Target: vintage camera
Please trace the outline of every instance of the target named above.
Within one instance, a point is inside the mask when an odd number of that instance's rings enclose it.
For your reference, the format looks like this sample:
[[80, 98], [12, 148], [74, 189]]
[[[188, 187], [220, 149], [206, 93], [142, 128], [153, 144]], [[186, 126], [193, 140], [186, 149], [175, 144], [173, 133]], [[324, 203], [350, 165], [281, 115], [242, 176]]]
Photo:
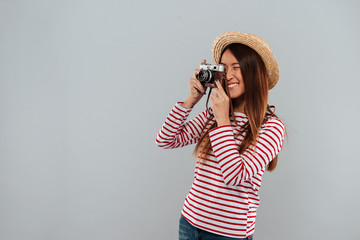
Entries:
[[200, 70], [197, 76], [197, 78], [201, 83], [204, 87], [209, 87], [211, 88], [216, 87], [215, 80], [219, 80], [222, 85], [225, 78], [225, 69], [223, 64], [215, 65], [214, 65], [207, 63], [201, 63], [199, 68]]

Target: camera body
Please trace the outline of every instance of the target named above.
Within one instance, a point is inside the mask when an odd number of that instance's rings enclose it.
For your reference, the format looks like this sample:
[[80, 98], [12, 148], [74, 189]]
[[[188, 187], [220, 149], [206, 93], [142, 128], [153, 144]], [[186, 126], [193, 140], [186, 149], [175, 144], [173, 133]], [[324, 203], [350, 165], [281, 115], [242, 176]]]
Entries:
[[199, 80], [204, 87], [209, 87], [211, 88], [216, 87], [215, 80], [219, 80], [222, 85], [225, 78], [225, 68], [223, 64], [215, 65], [214, 65], [207, 63], [201, 63], [199, 69], [200, 70], [197, 76], [196, 76], [198, 80]]

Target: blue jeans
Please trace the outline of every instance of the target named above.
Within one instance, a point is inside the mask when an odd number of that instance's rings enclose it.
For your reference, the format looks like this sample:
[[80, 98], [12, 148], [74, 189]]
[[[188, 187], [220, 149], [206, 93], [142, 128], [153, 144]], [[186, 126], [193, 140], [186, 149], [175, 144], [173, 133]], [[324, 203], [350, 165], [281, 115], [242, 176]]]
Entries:
[[179, 240], [253, 240], [253, 236], [246, 238], [235, 238], [218, 235], [201, 229], [197, 228], [192, 225], [182, 216], [181, 215], [179, 222]]

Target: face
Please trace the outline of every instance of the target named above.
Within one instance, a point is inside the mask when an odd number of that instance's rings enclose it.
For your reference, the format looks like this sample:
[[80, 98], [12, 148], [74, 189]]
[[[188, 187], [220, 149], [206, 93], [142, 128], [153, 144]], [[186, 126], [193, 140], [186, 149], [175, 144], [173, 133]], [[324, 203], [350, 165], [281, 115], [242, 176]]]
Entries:
[[245, 88], [241, 72], [240, 66], [236, 59], [229, 49], [227, 49], [223, 54], [220, 60], [220, 64], [221, 63], [225, 66], [226, 78], [227, 79], [230, 96], [231, 100], [239, 97], [244, 94], [245, 90]]

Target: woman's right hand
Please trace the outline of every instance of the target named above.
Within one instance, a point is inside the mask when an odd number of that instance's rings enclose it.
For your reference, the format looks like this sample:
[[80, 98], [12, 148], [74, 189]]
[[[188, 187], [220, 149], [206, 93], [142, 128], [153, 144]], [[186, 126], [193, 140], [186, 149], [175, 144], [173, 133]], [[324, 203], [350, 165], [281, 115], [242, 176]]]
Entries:
[[[189, 80], [189, 88], [190, 92], [189, 95], [182, 105], [183, 107], [188, 108], [192, 108], [202, 97], [205, 94], [206, 88], [203, 87], [201, 83], [196, 77], [198, 75], [200, 66], [198, 66], [198, 67], [194, 72], [194, 73], [190, 79]], [[206, 62], [206, 60], [202, 60], [200, 64]]]

